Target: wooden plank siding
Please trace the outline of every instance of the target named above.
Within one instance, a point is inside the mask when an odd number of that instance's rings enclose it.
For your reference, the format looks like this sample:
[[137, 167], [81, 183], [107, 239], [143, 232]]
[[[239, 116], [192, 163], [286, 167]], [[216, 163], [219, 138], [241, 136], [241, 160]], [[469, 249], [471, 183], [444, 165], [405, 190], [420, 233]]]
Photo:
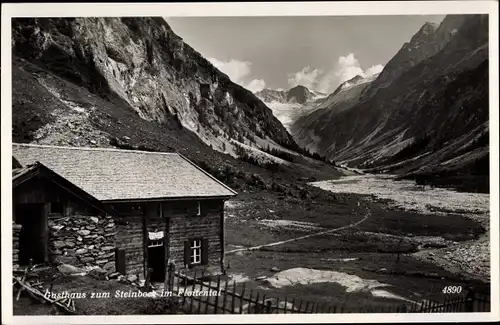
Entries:
[[[148, 249], [147, 248], [147, 233], [156, 227], [160, 231], [164, 231], [165, 235], [164, 243], [165, 247], [165, 267], [170, 260], [179, 269], [184, 267], [184, 241], [194, 238], [202, 238], [207, 240], [208, 246], [208, 263], [195, 268], [220, 267], [223, 254], [223, 228], [221, 223], [223, 216], [223, 200], [184, 200], [180, 201], [146, 202], [140, 203], [142, 212], [138, 212], [122, 216], [117, 228], [117, 246], [126, 250], [126, 274], [146, 275]], [[201, 206], [201, 215], [196, 215], [199, 201]], [[115, 203], [114, 206], [119, 213], [121, 203]]]
[[[48, 204], [47, 211], [47, 216], [50, 217], [52, 216], [57, 217], [62, 215], [66, 216], [78, 214], [85, 215], [102, 215], [102, 213], [79, 198], [63, 190], [58, 186], [52, 182], [46, 179], [35, 178], [30, 180], [31, 181], [21, 184], [13, 189], [13, 199], [14, 209], [16, 204], [28, 204], [33, 203]], [[62, 204], [64, 211], [63, 213], [51, 213], [50, 208], [50, 203], [58, 203]]]
[[[177, 268], [181, 268], [185, 266], [184, 255], [184, 242], [189, 239], [198, 238], [206, 239], [208, 243], [208, 265], [204, 265], [194, 268], [202, 268], [219, 266], [222, 249], [221, 242], [221, 200], [207, 200], [201, 202], [201, 216], [195, 215], [197, 207], [197, 201], [181, 202], [172, 203], [172, 208], [170, 218], [170, 231], [169, 235], [170, 251], [170, 258]], [[187, 212], [184, 210], [187, 204]]]
[[123, 222], [120, 222], [117, 226], [117, 246], [125, 250], [125, 264], [126, 274], [143, 274], [143, 263], [144, 259], [143, 248], [143, 233], [142, 216], [128, 216], [123, 218]]

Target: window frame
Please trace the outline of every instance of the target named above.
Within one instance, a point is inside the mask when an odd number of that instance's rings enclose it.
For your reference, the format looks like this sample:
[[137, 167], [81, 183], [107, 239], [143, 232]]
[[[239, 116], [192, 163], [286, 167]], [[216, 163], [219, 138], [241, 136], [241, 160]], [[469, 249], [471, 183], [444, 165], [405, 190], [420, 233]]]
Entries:
[[164, 245], [163, 238], [159, 239], [155, 239], [155, 240], [148, 239], [148, 248], [157, 247], [165, 246]]
[[198, 239], [194, 239], [190, 240], [190, 264], [193, 265], [201, 265], [202, 259], [202, 244], [203, 242], [201, 238], [196, 238]]

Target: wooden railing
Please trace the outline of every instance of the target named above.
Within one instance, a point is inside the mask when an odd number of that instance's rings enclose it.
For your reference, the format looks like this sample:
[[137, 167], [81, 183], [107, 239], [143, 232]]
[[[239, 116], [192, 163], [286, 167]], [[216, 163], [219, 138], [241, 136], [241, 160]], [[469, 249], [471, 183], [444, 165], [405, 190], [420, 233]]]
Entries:
[[[292, 313], [296, 314], [335, 313], [446, 313], [469, 312], [490, 312], [490, 300], [488, 296], [470, 293], [466, 296], [446, 296], [442, 301], [432, 300], [424, 300], [420, 302], [409, 302], [379, 305], [360, 305], [352, 306], [321, 303], [283, 297], [271, 297], [258, 290], [249, 288], [242, 282], [239, 286], [235, 281], [231, 282], [224, 280], [222, 276], [206, 277], [203, 273], [194, 271], [191, 276], [170, 268], [165, 284], [165, 289], [180, 298], [184, 311], [190, 314], [267, 314], [276, 313], [283, 314]], [[190, 295], [185, 292], [195, 293]]]

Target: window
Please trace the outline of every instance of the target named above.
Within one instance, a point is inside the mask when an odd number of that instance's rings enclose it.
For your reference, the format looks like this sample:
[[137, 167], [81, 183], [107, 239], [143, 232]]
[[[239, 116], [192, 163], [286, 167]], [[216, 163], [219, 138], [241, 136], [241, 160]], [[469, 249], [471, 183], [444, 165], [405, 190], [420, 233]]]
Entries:
[[157, 227], [154, 227], [153, 231], [152, 232], [148, 232], [148, 247], [156, 247], [163, 246], [164, 232], [162, 231], [158, 231]]
[[163, 239], [157, 239], [153, 240], [149, 240], [148, 247], [158, 247], [163, 246]]
[[157, 215], [160, 219], [163, 218], [163, 207], [162, 203], [158, 203], [158, 208]]
[[63, 212], [63, 204], [58, 202], [51, 202], [50, 205], [50, 213], [62, 214]]
[[142, 214], [142, 207], [140, 203], [118, 203], [113, 205], [113, 208], [119, 213], [125, 215], [138, 215]]
[[191, 255], [190, 264], [200, 264], [201, 262], [201, 255], [202, 249], [201, 244], [202, 244], [201, 240], [197, 239], [199, 240], [192, 240], [191, 243]]
[[208, 265], [208, 240], [205, 238], [193, 238], [185, 241], [184, 244], [184, 263], [187, 267], [191, 267], [199, 265]]
[[195, 215], [200, 216], [201, 214], [201, 204], [199, 200], [197, 203], [197, 214]]

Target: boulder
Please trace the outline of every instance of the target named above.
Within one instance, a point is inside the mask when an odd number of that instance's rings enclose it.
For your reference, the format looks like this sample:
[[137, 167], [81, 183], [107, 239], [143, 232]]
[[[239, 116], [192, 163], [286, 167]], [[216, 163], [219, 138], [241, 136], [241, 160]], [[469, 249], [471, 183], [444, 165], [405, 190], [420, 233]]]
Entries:
[[131, 283], [132, 283], [138, 280], [138, 277], [136, 275], [130, 274], [132, 275], [128, 275], [126, 278], [127, 281]]
[[110, 261], [110, 262], [105, 263], [103, 266], [104, 269], [109, 271], [110, 270], [114, 270], [115, 264], [115, 262], [114, 261]]
[[58, 256], [54, 259], [58, 262], [71, 265], [72, 264], [78, 264], [78, 260], [77, 257], [73, 256]]
[[96, 217], [90, 217], [90, 220], [95, 223], [97, 224], [99, 221], [100, 220]]
[[88, 250], [84, 248], [76, 250], [76, 254], [79, 255], [80, 255], [84, 254], [88, 252]]
[[94, 278], [100, 280], [106, 280], [107, 278], [107, 271], [99, 267], [91, 270], [88, 274]]
[[74, 256], [76, 252], [74, 249], [67, 249], [64, 254], [66, 256]]
[[65, 241], [65, 246], [68, 247], [73, 247], [77, 245], [72, 241]]
[[54, 247], [58, 249], [58, 248], [62, 248], [66, 246], [65, 242], [63, 241], [54, 241], [53, 243]]
[[82, 236], [88, 236], [90, 233], [90, 231], [85, 229], [81, 229], [83, 230], [78, 230], [78, 234]]
[[72, 265], [61, 263], [63, 264], [58, 265], [57, 269], [63, 274], [65, 275], [69, 275], [77, 273], [81, 273], [84, 271], [80, 268], [76, 267]]
[[120, 273], [118, 272], [112, 272], [114, 273], [110, 273], [108, 276], [109, 279], [117, 279], [120, 275]]
[[276, 267], [272, 267], [271, 270], [273, 272], [279, 272], [280, 270], [280, 269]]
[[80, 261], [83, 263], [89, 263], [95, 261], [95, 258], [93, 257], [89, 257], [91, 256], [87, 257], [80, 258]]
[[103, 259], [108, 259], [114, 256], [114, 252], [107, 253], [103, 252], [101, 252], [98, 254], [98, 258]]

